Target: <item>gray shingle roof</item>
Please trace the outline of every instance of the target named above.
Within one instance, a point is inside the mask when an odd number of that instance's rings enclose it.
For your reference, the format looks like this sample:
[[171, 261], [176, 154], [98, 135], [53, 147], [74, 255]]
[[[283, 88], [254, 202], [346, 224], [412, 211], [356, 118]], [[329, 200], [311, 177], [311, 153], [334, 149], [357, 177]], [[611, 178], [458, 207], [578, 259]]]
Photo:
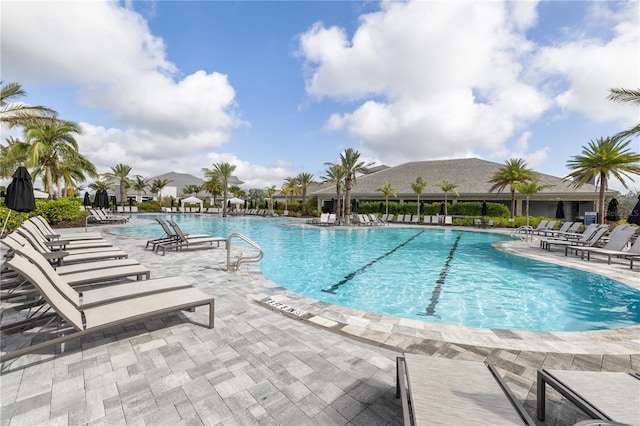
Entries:
[[[407, 197], [413, 198], [417, 196], [410, 186], [419, 175], [428, 183], [420, 197], [427, 197], [431, 194], [441, 197], [443, 193], [438, 185], [445, 179], [457, 185], [456, 191], [462, 196], [482, 196], [488, 194], [490, 189], [493, 185], [490, 181], [492, 177], [504, 164], [474, 158], [460, 159], [410, 162], [358, 177], [351, 194], [356, 197], [372, 197], [379, 198], [383, 195], [377, 190], [388, 181], [397, 190], [398, 198]], [[566, 194], [589, 196], [597, 197], [596, 186], [587, 184], [580, 188], [573, 188], [560, 178], [549, 175], [538, 173], [538, 182], [542, 185], [554, 185], [550, 188], [544, 189], [540, 194], [559, 196]], [[335, 187], [318, 190], [314, 194], [321, 197], [332, 196], [335, 192]]]

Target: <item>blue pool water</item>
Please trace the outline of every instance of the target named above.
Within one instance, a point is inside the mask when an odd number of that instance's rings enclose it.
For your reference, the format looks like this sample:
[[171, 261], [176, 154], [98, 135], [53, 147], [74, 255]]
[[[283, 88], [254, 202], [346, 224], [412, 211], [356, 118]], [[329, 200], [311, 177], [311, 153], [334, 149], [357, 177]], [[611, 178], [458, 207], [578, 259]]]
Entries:
[[[490, 243], [510, 238], [502, 235], [445, 229], [377, 227], [352, 229], [336, 228], [303, 228], [287, 226], [290, 220], [247, 217], [229, 218], [183, 215], [172, 215], [185, 232], [225, 236], [238, 231], [260, 244], [266, 254], [260, 266], [264, 275], [272, 281], [299, 294], [334, 304], [383, 315], [473, 327], [544, 331], [582, 331], [624, 327], [640, 323], [640, 291], [605, 277], [517, 256], [494, 249]], [[161, 228], [156, 223], [144, 226], [116, 228], [114, 232], [149, 238], [163, 235]]]

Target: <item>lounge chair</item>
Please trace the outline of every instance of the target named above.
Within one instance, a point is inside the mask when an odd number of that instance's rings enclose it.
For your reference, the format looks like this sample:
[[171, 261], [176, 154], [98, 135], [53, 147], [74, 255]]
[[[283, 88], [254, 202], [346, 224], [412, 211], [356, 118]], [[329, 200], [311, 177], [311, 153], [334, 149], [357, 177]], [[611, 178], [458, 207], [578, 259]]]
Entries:
[[546, 407], [546, 385], [549, 385], [590, 417], [608, 422], [619, 422], [623, 424], [636, 425], [640, 424], [640, 376], [636, 373], [632, 374], [620, 372], [569, 371], [540, 369], [537, 374], [537, 418], [544, 422]]
[[607, 233], [609, 229], [607, 225], [600, 225], [588, 232], [583, 233], [582, 237], [576, 239], [570, 240], [546, 240], [544, 246], [549, 252], [553, 246], [561, 246], [565, 247], [565, 252], [567, 251], [566, 247], [581, 246], [591, 246], [595, 244]]
[[453, 225], [453, 220], [452, 216], [445, 216], [444, 219], [444, 225]]
[[478, 424], [496, 425], [517, 424], [535, 425], [534, 422], [492, 365], [472, 361], [451, 359], [424, 355], [407, 354], [397, 358], [397, 370], [396, 397], [401, 397], [404, 425], [417, 425], [446, 424], [455, 425]]
[[[592, 243], [589, 242], [585, 243], [581, 243], [565, 246], [565, 256], [571, 251], [575, 251], [577, 255], [581, 248], [594, 247], [605, 247], [611, 240], [612, 242], [608, 247], [616, 247], [623, 248], [630, 238], [626, 238], [623, 243], [620, 239], [631, 226], [627, 224], [622, 224], [611, 229], [606, 225], [601, 225], [606, 231], [598, 240]], [[590, 241], [594, 239], [597, 235], [597, 231], [596, 234]]]
[[551, 229], [543, 230], [539, 231], [539, 235], [549, 236], [553, 236], [560, 233], [568, 232], [569, 228], [573, 225], [574, 222], [564, 222], [557, 230]]
[[[93, 268], [83, 270], [63, 269], [64, 273], [64, 280], [71, 286], [75, 286], [100, 283], [98, 284], [104, 284], [109, 281], [131, 277], [141, 280], [142, 278], [150, 279], [150, 269], [138, 263], [130, 265], [122, 265], [99, 269]], [[19, 254], [47, 274], [51, 271], [60, 275], [45, 258], [32, 247], [27, 244], [18, 250], [14, 250], [14, 254]]]
[[164, 243], [160, 243], [155, 246], [155, 251], [158, 252], [161, 250], [163, 255], [165, 254], [167, 249], [175, 249], [176, 251], [182, 249], [189, 249], [190, 246], [199, 246], [205, 244], [213, 245], [214, 241], [219, 248], [221, 242], [227, 243], [227, 239], [223, 237], [214, 237], [208, 234], [192, 235], [184, 234], [178, 224], [171, 220], [167, 220], [177, 236], [177, 240]]
[[400, 223], [404, 222], [404, 216], [403, 214], [399, 214], [394, 221], [395, 222]]
[[34, 241], [23, 236], [16, 232], [12, 233], [4, 238], [16, 240], [21, 245], [30, 244], [38, 251], [49, 261], [56, 262], [60, 266], [71, 263], [84, 262], [109, 259], [127, 258], [128, 254], [125, 252], [114, 247], [112, 250], [91, 252], [80, 250], [73, 252], [53, 251], [47, 247], [39, 245]]
[[581, 259], [584, 259], [584, 254], [587, 253], [587, 260], [590, 260], [590, 253], [602, 253], [606, 254], [609, 253], [608, 259], [608, 263], [611, 263], [611, 253], [620, 253], [625, 248], [632, 238], [636, 231], [636, 228], [630, 227], [626, 227], [609, 238], [608, 242], [602, 247], [584, 247], [572, 248], [576, 253], [576, 255], [581, 252]]
[[373, 225], [376, 225], [381, 226], [385, 225], [385, 222], [379, 217], [375, 214], [371, 213], [369, 214], [369, 218]]
[[594, 223], [587, 226], [582, 233], [575, 232], [575, 233], [566, 232], [553, 236], [540, 239], [540, 248], [546, 248], [547, 242], [552, 241], [568, 241], [581, 239], [585, 240], [591, 237], [599, 227], [599, 225]]
[[48, 240], [54, 240], [59, 239], [63, 236], [67, 240], [75, 241], [78, 240], [98, 240], [103, 239], [102, 235], [98, 232], [80, 232], [68, 233], [60, 234], [56, 232], [42, 216], [35, 216], [26, 220], [33, 222], [36, 226]]
[[177, 236], [162, 219], [156, 217], [155, 221], [156, 220], [162, 228], [165, 234], [163, 237], [155, 238], [147, 241], [145, 247], [145, 248], [149, 248], [149, 245], [151, 245], [152, 250], [155, 251], [156, 244], [165, 243], [177, 240]]
[[209, 328], [214, 328], [214, 299], [197, 288], [190, 287], [130, 297], [89, 307], [78, 308], [68, 297], [74, 298], [73, 293], [61, 293], [38, 268], [34, 268], [26, 259], [20, 256], [16, 256], [6, 263], [28, 277], [29, 281], [39, 292], [56, 315], [59, 321], [52, 327], [53, 319], [32, 336], [28, 329], [22, 335], [23, 340], [32, 337], [31, 342], [35, 341], [41, 330], [50, 325], [55, 336], [50, 339], [0, 355], [0, 363], [72, 340], [113, 328], [145, 320], [152, 317], [182, 310], [191, 310], [204, 305], [209, 305]]
[[103, 239], [81, 240], [56, 239], [52, 240], [48, 239], [33, 222], [27, 220], [21, 224], [18, 230], [27, 232], [47, 246], [53, 249], [60, 250], [73, 249], [71, 248], [81, 249], [101, 247], [113, 247], [111, 243]]

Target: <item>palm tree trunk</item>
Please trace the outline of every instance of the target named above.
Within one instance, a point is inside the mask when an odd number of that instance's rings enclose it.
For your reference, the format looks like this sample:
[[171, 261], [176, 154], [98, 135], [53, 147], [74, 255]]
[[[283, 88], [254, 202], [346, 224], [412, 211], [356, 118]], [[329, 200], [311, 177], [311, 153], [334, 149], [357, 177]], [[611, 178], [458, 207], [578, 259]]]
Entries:
[[49, 195], [49, 199], [53, 199], [54, 197], [54, 192], [53, 179], [51, 170], [48, 166], [46, 170], [47, 182], [47, 188]]
[[349, 176], [345, 181], [345, 204], [344, 208], [345, 212], [344, 214], [345, 224], [346, 226], [350, 226], [351, 203], [351, 184], [352, 180]]
[[607, 177], [605, 173], [601, 173], [600, 178], [600, 184], [598, 202], [598, 220], [599, 224], [603, 224], [605, 219], [604, 211], [604, 207], [605, 193], [607, 185]]
[[511, 219], [513, 219], [515, 214], [515, 189], [513, 188], [511, 188]]

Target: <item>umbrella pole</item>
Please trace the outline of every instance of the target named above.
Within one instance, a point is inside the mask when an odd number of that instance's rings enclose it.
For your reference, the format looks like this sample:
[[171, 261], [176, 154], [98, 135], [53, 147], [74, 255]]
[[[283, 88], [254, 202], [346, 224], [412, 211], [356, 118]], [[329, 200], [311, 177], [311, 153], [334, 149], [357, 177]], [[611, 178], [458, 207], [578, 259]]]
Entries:
[[9, 208], [7, 216], [3, 224], [2, 230], [0, 233], [0, 237], [2, 237], [3, 236], [9, 219], [11, 212], [11, 211]]

